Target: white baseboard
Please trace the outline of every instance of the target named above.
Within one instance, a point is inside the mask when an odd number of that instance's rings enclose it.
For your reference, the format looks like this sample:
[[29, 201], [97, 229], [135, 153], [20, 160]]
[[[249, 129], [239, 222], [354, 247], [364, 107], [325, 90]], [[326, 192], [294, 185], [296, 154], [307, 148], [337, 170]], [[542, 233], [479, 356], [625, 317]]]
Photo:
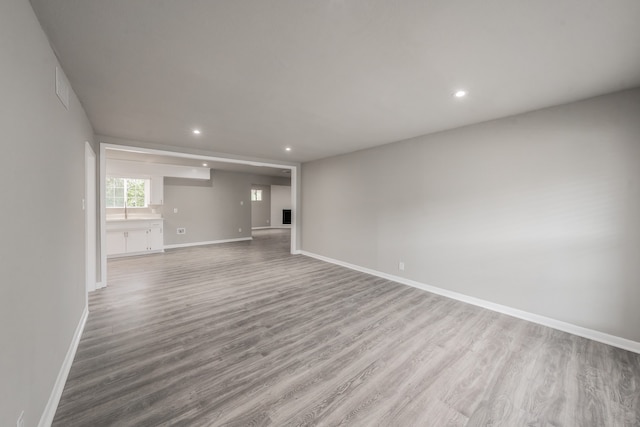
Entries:
[[89, 293], [95, 292], [95, 291], [100, 289], [106, 286], [106, 285], [101, 282], [96, 282], [95, 285], [95, 290], [94, 288], [91, 292], [90, 290]]
[[151, 254], [162, 253], [164, 252], [164, 248], [162, 249], [158, 249], [150, 251], [131, 252], [116, 254], [107, 255], [107, 259], [121, 258], [126, 257], [145, 255]]
[[342, 261], [302, 250], [301, 254], [323, 261], [386, 279], [436, 294], [484, 308], [555, 329], [640, 354], [640, 342], [634, 341], [576, 325], [488, 301], [422, 283]]
[[198, 242], [179, 244], [165, 245], [164, 248], [167, 249], [183, 248], [187, 247], [207, 245], [225, 243], [243, 241], [252, 240], [252, 237], [245, 237], [241, 238], [228, 239], [211, 241]]
[[290, 225], [276, 225], [274, 226], [266, 226], [256, 227], [252, 227], [252, 230], [271, 229], [290, 229], [293, 227]]
[[37, 427], [47, 427], [51, 426], [69, 373], [86, 323], [88, 316], [88, 306], [85, 306], [64, 360], [57, 377], [46, 406]]

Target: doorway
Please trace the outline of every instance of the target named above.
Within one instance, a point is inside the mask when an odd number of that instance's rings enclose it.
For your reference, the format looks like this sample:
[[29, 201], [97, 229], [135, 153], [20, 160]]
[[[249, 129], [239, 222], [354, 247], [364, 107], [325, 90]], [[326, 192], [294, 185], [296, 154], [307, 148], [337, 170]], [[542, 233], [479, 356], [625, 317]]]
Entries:
[[[247, 159], [224, 157], [217, 155], [194, 154], [177, 151], [171, 151], [100, 141], [99, 193], [101, 202], [100, 217], [100, 278], [98, 282], [102, 287], [107, 285], [107, 254], [106, 239], [107, 213], [105, 208], [107, 165], [107, 158], [118, 158], [122, 160], [138, 160], [142, 155], [146, 160], [153, 159], [150, 163], [163, 163], [167, 165], [173, 165], [192, 166], [200, 168], [204, 167], [215, 170], [245, 173], [251, 175], [264, 175], [267, 170], [279, 172], [276, 176], [286, 176], [290, 191], [291, 226], [286, 227], [291, 229], [289, 235], [290, 253], [299, 254], [300, 239], [299, 230], [299, 224], [296, 219], [300, 206], [299, 181], [299, 164], [287, 162], [281, 164]], [[211, 241], [206, 239], [190, 241], [183, 243], [168, 242], [164, 239], [164, 248], [173, 248], [220, 242], [219, 240]], [[176, 205], [167, 208], [174, 214], [179, 214], [182, 210]], [[179, 225], [175, 228], [177, 234], [184, 235], [185, 228]], [[243, 226], [236, 228], [239, 234], [247, 230]], [[249, 229], [251, 229], [251, 218], [249, 218]], [[164, 205], [168, 204], [165, 196]], [[240, 200], [240, 206], [245, 201]]]

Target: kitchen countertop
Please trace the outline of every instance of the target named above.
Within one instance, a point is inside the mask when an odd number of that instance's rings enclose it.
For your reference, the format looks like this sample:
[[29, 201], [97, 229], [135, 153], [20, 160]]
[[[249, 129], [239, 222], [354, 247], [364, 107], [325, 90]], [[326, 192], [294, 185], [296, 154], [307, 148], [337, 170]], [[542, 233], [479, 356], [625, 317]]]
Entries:
[[106, 222], [122, 222], [143, 221], [154, 221], [163, 220], [163, 218], [161, 217], [155, 217], [151, 216], [145, 217], [137, 217], [121, 218], [123, 217], [109, 218], [107, 215]]

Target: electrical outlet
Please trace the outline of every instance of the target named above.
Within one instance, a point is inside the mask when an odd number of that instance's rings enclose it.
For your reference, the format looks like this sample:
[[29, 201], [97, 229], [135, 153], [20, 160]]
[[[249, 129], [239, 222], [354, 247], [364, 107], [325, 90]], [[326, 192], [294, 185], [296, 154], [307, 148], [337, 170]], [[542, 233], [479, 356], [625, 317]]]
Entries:
[[239, 228], [238, 231], [240, 234], [242, 232], [242, 228]]
[[174, 208], [173, 211], [174, 214], [177, 214], [178, 212], [178, 208]]
[[405, 269], [405, 263], [402, 261], [400, 261], [398, 265], [398, 269], [401, 271], [404, 271]]
[[178, 235], [182, 235], [186, 234], [186, 228], [177, 228], [177, 233]]
[[268, 220], [267, 218], [266, 223], [269, 224], [270, 222], [269, 218]]
[[17, 420], [16, 425], [18, 427], [24, 427], [24, 411], [22, 411], [19, 416]]
[[244, 203], [244, 201], [240, 201], [240, 202], [241, 207]]

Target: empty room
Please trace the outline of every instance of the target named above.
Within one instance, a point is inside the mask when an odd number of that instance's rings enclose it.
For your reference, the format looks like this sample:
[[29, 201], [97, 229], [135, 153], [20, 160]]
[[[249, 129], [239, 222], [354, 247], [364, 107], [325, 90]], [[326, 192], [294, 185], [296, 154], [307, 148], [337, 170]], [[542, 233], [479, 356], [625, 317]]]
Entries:
[[0, 253], [0, 427], [65, 426], [640, 426], [640, 17], [638, 0], [482, 1], [402, 1], [2, 0], [0, 4], [0, 127], [2, 131], [2, 242]]

